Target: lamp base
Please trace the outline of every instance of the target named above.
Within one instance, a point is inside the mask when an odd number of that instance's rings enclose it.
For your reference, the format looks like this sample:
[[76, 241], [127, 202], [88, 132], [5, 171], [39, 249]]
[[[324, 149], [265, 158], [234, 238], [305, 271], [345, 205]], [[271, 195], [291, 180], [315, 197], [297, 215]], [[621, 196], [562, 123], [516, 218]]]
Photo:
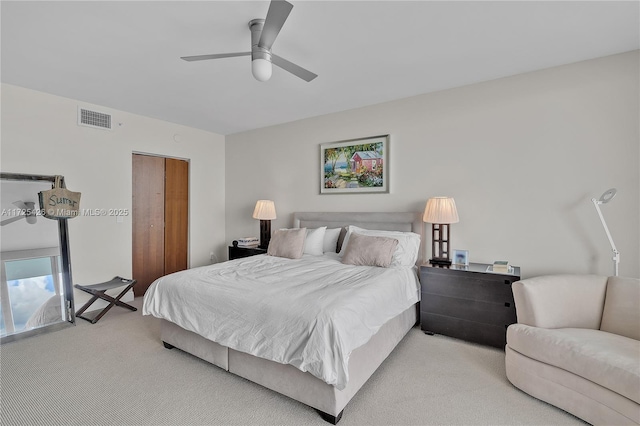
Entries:
[[267, 250], [270, 241], [271, 235], [271, 220], [260, 220], [260, 241], [259, 248]]
[[429, 262], [431, 265], [440, 266], [450, 266], [452, 263], [450, 259], [446, 258], [433, 258], [429, 260]]
[[449, 224], [434, 224], [432, 226], [432, 253], [433, 258], [429, 261], [431, 265], [442, 266], [450, 266], [452, 262], [449, 258], [449, 241], [450, 233]]

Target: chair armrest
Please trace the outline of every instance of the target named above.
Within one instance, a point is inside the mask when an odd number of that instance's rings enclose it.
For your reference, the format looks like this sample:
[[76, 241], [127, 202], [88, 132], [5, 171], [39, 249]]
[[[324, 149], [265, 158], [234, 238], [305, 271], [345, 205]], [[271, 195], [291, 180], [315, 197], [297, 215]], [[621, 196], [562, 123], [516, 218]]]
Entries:
[[580, 328], [599, 329], [601, 323], [607, 284], [607, 277], [591, 275], [551, 275], [525, 279], [512, 284], [518, 323], [544, 328]]

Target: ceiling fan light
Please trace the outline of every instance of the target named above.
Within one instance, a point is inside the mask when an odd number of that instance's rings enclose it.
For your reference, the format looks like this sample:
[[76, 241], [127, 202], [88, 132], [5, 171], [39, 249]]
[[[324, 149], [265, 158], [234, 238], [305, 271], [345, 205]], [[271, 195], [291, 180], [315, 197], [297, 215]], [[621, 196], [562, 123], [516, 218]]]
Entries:
[[252, 73], [254, 77], [258, 80], [262, 82], [268, 81], [271, 77], [272, 73], [272, 63], [265, 59], [252, 59]]
[[26, 222], [29, 224], [35, 224], [37, 221], [37, 217], [34, 215], [27, 215], [26, 218]]

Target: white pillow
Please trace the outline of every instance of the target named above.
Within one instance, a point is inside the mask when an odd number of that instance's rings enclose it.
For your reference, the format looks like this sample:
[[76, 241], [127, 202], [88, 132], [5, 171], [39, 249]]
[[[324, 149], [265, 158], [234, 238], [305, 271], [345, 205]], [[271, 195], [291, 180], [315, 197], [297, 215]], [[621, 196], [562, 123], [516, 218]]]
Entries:
[[318, 256], [323, 254], [324, 241], [325, 235], [326, 227], [327, 226], [313, 229], [307, 229], [304, 248], [304, 253]]
[[339, 256], [343, 256], [350, 234], [356, 232], [362, 235], [387, 237], [397, 239], [398, 243], [391, 262], [390, 267], [396, 267], [400, 266], [407, 267], [413, 267], [418, 258], [420, 250], [420, 235], [412, 232], [374, 230], [369, 230], [350, 225], [348, 228]]
[[323, 246], [323, 252], [327, 253], [328, 252], [333, 253], [337, 253], [337, 242], [342, 228], [332, 228], [330, 229], [326, 229]]

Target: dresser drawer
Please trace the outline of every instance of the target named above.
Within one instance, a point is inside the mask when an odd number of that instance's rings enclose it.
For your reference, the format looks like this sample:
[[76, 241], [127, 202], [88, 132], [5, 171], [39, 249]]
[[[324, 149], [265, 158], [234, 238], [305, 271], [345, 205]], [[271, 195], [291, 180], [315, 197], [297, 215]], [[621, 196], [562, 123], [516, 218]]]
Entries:
[[457, 338], [472, 342], [488, 345], [504, 349], [506, 342], [506, 325], [489, 325], [461, 319], [423, 312], [421, 315], [421, 328], [425, 331]]
[[502, 325], [514, 323], [516, 319], [516, 314], [515, 307], [513, 302], [491, 302], [461, 298], [450, 297], [426, 293], [422, 293], [421, 308], [421, 312], [448, 316], [491, 325]]
[[501, 276], [493, 274], [468, 273], [457, 271], [451, 271], [451, 273], [425, 273], [422, 278], [422, 291], [426, 293], [475, 300], [480, 300], [490, 302], [512, 302], [513, 298], [511, 286], [512, 282], [517, 281], [516, 277], [507, 275]]
[[231, 260], [248, 257], [256, 255], [264, 254], [268, 251], [266, 249], [258, 248], [259, 247], [253, 248], [249, 248], [234, 246], [228, 246], [228, 252], [229, 260]]

